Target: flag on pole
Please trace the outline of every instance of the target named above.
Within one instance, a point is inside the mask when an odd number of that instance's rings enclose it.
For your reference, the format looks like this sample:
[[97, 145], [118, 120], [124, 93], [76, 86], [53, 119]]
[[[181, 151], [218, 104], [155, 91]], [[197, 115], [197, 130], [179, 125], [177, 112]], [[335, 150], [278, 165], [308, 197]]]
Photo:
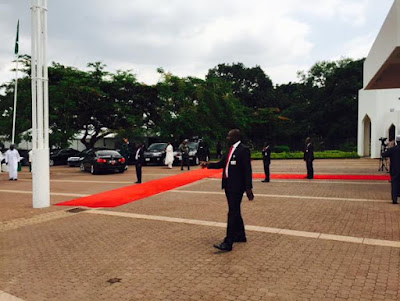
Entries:
[[18, 19], [17, 28], [16, 38], [15, 47], [15, 54], [17, 55], [19, 51], [19, 21]]

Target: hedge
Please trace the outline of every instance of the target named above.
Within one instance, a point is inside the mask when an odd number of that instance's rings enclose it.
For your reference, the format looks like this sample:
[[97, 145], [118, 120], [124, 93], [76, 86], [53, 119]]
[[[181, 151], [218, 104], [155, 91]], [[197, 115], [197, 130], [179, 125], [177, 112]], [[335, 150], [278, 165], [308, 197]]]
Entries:
[[[314, 152], [314, 155], [316, 159], [343, 159], [356, 158], [360, 158], [360, 156], [355, 151], [351, 152], [347, 152], [336, 150], [326, 150], [328, 151], [318, 152]], [[303, 159], [303, 152], [287, 152], [277, 153], [273, 152], [272, 154], [271, 152], [271, 158], [274, 159]], [[251, 157], [253, 159], [262, 159], [262, 153], [258, 151], [256, 152], [252, 152]]]

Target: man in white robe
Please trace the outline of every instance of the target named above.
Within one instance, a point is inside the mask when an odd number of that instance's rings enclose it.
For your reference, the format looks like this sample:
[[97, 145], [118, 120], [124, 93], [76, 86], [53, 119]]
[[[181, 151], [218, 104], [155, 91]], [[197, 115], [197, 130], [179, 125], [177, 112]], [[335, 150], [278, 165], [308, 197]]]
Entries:
[[172, 169], [172, 165], [174, 160], [173, 149], [173, 147], [170, 142], [168, 142], [168, 146], [166, 148], [166, 154], [165, 161], [165, 165], [168, 165], [168, 168]]
[[13, 144], [9, 147], [11, 148], [5, 153], [5, 161], [8, 166], [9, 176], [9, 180], [17, 180], [18, 178], [18, 163], [21, 159], [21, 158], [18, 152], [15, 148]]

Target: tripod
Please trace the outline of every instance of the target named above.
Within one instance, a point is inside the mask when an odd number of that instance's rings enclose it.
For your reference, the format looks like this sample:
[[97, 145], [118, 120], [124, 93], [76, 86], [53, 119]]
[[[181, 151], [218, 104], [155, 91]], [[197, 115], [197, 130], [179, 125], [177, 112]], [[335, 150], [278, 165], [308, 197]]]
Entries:
[[381, 148], [379, 164], [379, 168], [378, 171], [382, 171], [386, 170], [386, 172], [390, 172], [389, 171], [387, 167], [387, 158], [382, 156], [382, 154], [385, 150], [386, 152], [386, 144], [385, 146], [384, 141], [382, 141]]

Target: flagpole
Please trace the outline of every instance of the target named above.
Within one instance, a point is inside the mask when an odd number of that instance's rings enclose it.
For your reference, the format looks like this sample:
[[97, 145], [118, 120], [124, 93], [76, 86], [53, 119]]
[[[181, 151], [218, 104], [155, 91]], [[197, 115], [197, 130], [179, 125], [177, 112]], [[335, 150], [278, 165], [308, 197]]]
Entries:
[[18, 66], [19, 56], [17, 53], [16, 58], [16, 76], [15, 81], [14, 100], [14, 104], [13, 115], [13, 119], [12, 138], [12, 144], [14, 144], [15, 140], [15, 128], [16, 118], [17, 100], [18, 81]]
[[12, 144], [14, 144], [15, 140], [15, 128], [16, 118], [17, 100], [18, 80], [18, 73], [19, 49], [19, 21], [18, 19], [17, 28], [16, 38], [15, 45], [15, 52], [14, 50], [16, 57], [16, 76], [15, 81], [14, 100], [13, 118], [12, 137]]

